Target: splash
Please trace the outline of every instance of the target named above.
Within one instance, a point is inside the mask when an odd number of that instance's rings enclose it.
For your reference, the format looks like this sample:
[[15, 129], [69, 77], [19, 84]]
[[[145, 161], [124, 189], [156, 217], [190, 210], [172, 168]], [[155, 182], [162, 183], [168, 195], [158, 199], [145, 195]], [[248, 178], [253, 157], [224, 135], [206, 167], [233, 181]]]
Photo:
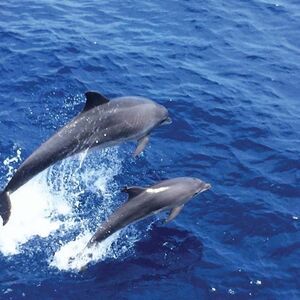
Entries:
[[[17, 254], [21, 251], [21, 246], [35, 236], [45, 237], [60, 227], [60, 220], [52, 220], [52, 216], [54, 213], [63, 214], [67, 214], [70, 212], [70, 208], [67, 203], [50, 194], [43, 184], [45, 181], [45, 171], [37, 177], [33, 179], [30, 183], [23, 186], [14, 193], [11, 196], [12, 207], [10, 219], [6, 226], [2, 227], [0, 231], [0, 251], [5, 256]], [[8, 168], [7, 177], [7, 181], [9, 181], [13, 175], [16, 169], [16, 164], [21, 161], [21, 149], [17, 148], [15, 156], [6, 158], [3, 163]]]
[[50, 262], [50, 266], [53, 266], [61, 270], [83, 271], [88, 265], [110, 258], [116, 259], [124, 253], [129, 251], [134, 245], [137, 240], [138, 242], [138, 233], [132, 226], [115, 233], [102, 242], [89, 248], [85, 248], [93, 233], [87, 230], [81, 234], [73, 241], [68, 242], [57, 251], [54, 256], [52, 261]]
[[[113, 178], [121, 172], [122, 162], [118, 157], [118, 147], [108, 149], [93, 151], [67, 159], [43, 172], [27, 183], [11, 195], [12, 206], [11, 217], [6, 226], [0, 228], [0, 251], [6, 257], [28, 251], [34, 253], [40, 251], [41, 242], [34, 248], [33, 238], [46, 241], [48, 248], [55, 250], [45, 258], [51, 267], [61, 270], [79, 270], [90, 262], [95, 262], [108, 258], [116, 258], [132, 248], [139, 235], [133, 226], [116, 233], [95, 248], [83, 251], [88, 241], [97, 227], [107, 218], [118, 205], [118, 194], [120, 189]], [[16, 153], [16, 159], [9, 158], [6, 165], [14, 164], [21, 153]], [[12, 171], [7, 174], [12, 176]], [[30, 248], [25, 246], [30, 243]]]
[[[15, 155], [11, 157], [7, 157], [3, 162], [4, 166], [8, 168], [7, 178], [8, 182], [12, 177], [15, 171], [15, 165], [21, 162], [21, 148], [17, 148], [16, 151], [16, 155]], [[14, 144], [14, 148], [16, 147]]]
[[61, 223], [59, 220], [54, 220], [53, 217], [56, 214], [68, 214], [71, 212], [71, 208], [66, 201], [59, 199], [59, 197], [51, 195], [43, 183], [45, 182], [45, 173], [43, 173], [37, 178], [33, 179], [30, 183], [23, 186], [11, 195], [12, 209], [10, 219], [6, 226], [2, 227], [0, 230], [0, 250], [5, 256], [10, 255], [17, 254], [21, 251], [21, 246], [35, 236], [46, 237], [52, 232], [56, 230], [60, 227]]
[[[117, 207], [117, 203], [116, 199], [120, 189], [113, 180], [114, 176], [120, 173], [121, 169], [121, 162], [117, 159], [118, 155], [117, 150], [108, 149], [104, 150], [106, 159], [99, 166], [98, 155], [89, 157], [85, 152], [80, 156], [83, 160], [86, 156], [90, 161], [82, 165], [82, 161], [78, 162], [82, 169], [79, 179], [73, 178], [74, 182], [82, 182], [79, 186], [83, 185], [90, 194], [86, 199], [94, 205], [85, 208], [85, 217], [80, 219], [76, 226], [80, 228], [79, 233], [76, 237], [63, 244], [55, 253], [53, 257], [50, 261], [50, 266], [58, 268], [60, 270], [69, 270], [78, 271], [90, 263], [94, 263], [107, 258], [117, 258], [124, 253], [131, 249], [138, 237], [138, 232], [132, 227], [127, 228], [114, 234], [100, 244], [89, 249], [85, 248], [88, 242], [97, 228], [113, 211]], [[93, 164], [93, 168], [89, 167]], [[77, 202], [76, 207], [79, 207]], [[66, 169], [65, 171], [61, 173], [66, 173]], [[67, 193], [70, 195], [70, 191]]]

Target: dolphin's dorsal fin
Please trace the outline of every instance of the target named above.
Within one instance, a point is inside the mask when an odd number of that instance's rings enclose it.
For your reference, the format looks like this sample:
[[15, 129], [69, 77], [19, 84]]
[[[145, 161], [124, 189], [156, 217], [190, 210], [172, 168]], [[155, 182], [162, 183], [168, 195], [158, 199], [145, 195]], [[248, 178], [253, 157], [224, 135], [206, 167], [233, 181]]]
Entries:
[[109, 102], [109, 99], [108, 99], [104, 96], [97, 92], [91, 91], [89, 91], [85, 93], [86, 99], [86, 103], [84, 108], [83, 111], [86, 111], [91, 109], [95, 107]]
[[135, 186], [131, 186], [133, 187], [124, 187], [122, 190], [122, 192], [126, 192], [128, 195], [128, 200], [137, 196], [146, 190], [146, 188]]

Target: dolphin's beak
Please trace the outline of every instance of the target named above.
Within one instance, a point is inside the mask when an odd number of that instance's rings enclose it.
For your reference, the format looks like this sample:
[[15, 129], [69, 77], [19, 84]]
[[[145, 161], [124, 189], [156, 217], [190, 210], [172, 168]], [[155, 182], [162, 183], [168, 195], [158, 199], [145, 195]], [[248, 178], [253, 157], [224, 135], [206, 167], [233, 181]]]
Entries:
[[168, 118], [164, 120], [161, 124], [162, 125], [168, 125], [172, 123], [172, 119], [170, 117], [166, 117]]
[[203, 192], [204, 191], [211, 189], [211, 185], [208, 183], [207, 182], [204, 186]]
[[196, 195], [200, 193], [205, 192], [205, 191], [210, 189], [211, 187], [212, 186], [208, 183], [204, 183], [204, 185], [203, 183], [199, 189], [195, 194]]

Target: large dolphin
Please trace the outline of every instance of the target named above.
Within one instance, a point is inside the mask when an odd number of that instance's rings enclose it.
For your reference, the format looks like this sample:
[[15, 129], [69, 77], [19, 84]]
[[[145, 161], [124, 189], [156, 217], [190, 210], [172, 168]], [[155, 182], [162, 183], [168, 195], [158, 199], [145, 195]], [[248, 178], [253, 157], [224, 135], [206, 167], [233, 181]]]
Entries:
[[159, 183], [149, 187], [130, 187], [123, 190], [128, 193], [128, 201], [126, 202], [113, 213], [98, 229], [87, 244], [87, 248], [89, 248], [93, 245], [102, 241], [114, 233], [130, 224], [145, 218], [153, 214], [168, 210], [171, 211], [164, 223], [167, 223], [174, 219], [180, 212], [185, 204], [194, 196], [211, 188], [211, 185], [200, 180], [200, 179], [188, 177], [181, 177], [162, 181]]
[[122, 97], [116, 98], [111, 101], [102, 95], [96, 92], [86, 92], [86, 103], [83, 111], [62, 128], [45, 142], [28, 157], [22, 164], [4, 189], [0, 194], [0, 214], [3, 220], [3, 226], [7, 223], [10, 216], [11, 204], [9, 195], [15, 191], [39, 173], [55, 163], [65, 158], [90, 148], [95, 147], [107, 147], [131, 140], [138, 140], [138, 145], [134, 153], [135, 156], [142, 152], [148, 142], [151, 130], [160, 125], [165, 123], [169, 123], [168, 111], [165, 107], [143, 97]]

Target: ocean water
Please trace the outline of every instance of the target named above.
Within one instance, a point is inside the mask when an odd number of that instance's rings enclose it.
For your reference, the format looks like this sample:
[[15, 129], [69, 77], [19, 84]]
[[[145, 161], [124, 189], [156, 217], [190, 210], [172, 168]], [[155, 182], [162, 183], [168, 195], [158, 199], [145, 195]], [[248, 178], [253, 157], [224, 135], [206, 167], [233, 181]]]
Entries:
[[[35, 148], [80, 111], [85, 103], [84, 94], [87, 90], [96, 90], [111, 98], [124, 95], [138, 95], [150, 98], [168, 107], [173, 124], [155, 130], [151, 136], [150, 144], [139, 158], [133, 159], [134, 143], [99, 151], [95, 150], [60, 162], [37, 176], [12, 195], [13, 212], [10, 222], [4, 227], [0, 226], [0, 299], [300, 299], [300, 40], [300, 1], [287, 0], [154, 1], [56, 1], [7, 1], [0, 2], [0, 186], [4, 187], [20, 164]], [[120, 191], [124, 185], [149, 185], [161, 180], [179, 176], [196, 176], [212, 184], [213, 188], [189, 202], [177, 218], [166, 226], [161, 224], [162, 216], [146, 219], [117, 233], [93, 250], [93, 259], [86, 257], [69, 262], [69, 258], [80, 252], [94, 231], [127, 198]], [[80, 274], [77, 268], [88, 262], [90, 267]]]

